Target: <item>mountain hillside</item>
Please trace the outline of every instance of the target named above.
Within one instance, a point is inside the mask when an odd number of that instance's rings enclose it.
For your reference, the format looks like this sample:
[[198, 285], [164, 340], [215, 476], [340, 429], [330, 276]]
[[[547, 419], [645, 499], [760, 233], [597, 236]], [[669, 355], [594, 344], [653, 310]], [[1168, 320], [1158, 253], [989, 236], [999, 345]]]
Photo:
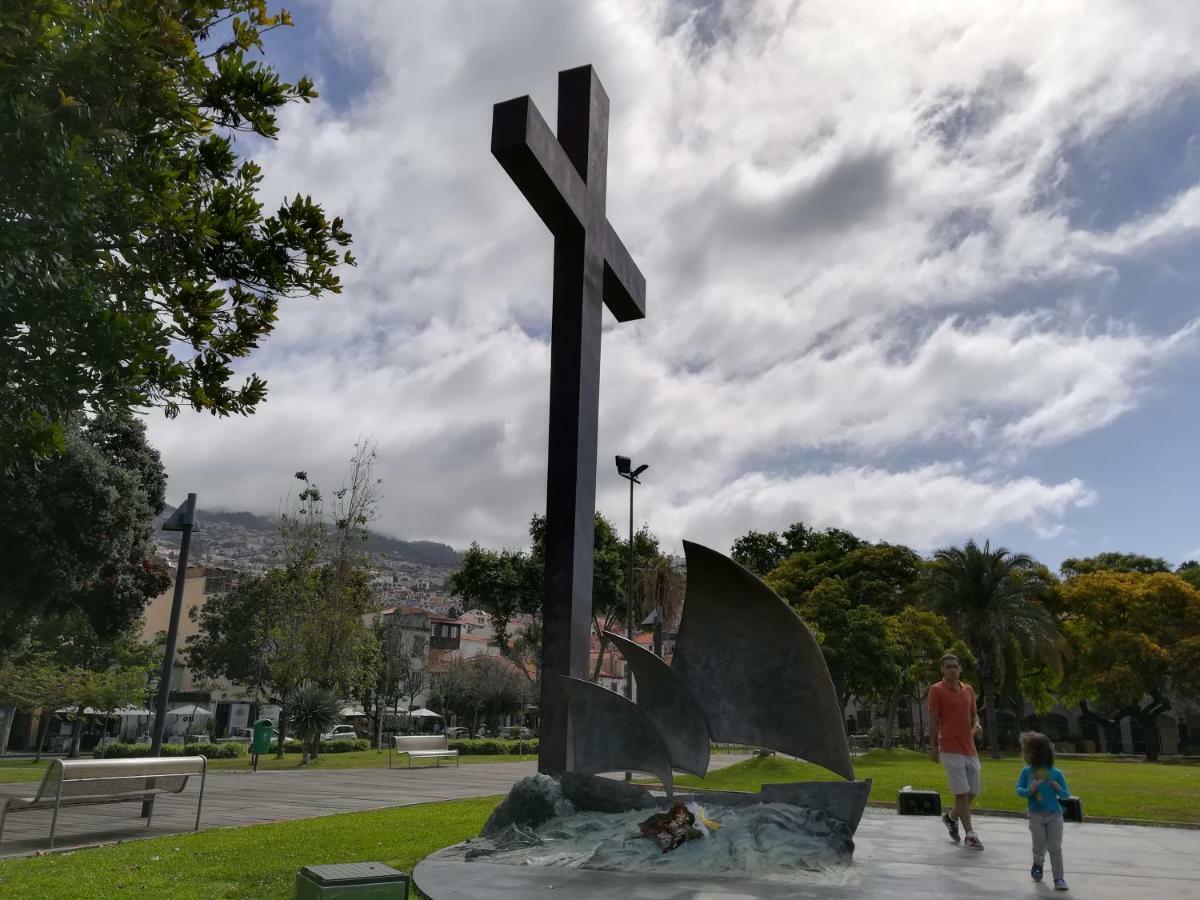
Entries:
[[[273, 518], [242, 511], [206, 510], [197, 510], [197, 526], [192, 539], [191, 559], [202, 562], [206, 551], [211, 554], [235, 549], [260, 551], [264, 557], [269, 557], [279, 546], [278, 521]], [[406, 541], [372, 531], [365, 546], [367, 553], [376, 558], [442, 568], [455, 568], [461, 563], [461, 555], [448, 545], [430, 541]], [[159, 544], [178, 548], [180, 539], [179, 532], [161, 532], [161, 525], [175, 509], [169, 506], [156, 521], [156, 539]]]

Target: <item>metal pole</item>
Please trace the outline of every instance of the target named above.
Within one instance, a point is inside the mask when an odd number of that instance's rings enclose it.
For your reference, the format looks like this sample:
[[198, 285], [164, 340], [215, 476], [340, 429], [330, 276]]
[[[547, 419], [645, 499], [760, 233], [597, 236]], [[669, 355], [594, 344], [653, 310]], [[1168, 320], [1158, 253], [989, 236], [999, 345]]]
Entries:
[[[633, 641], [633, 605], [634, 601], [633, 590], [634, 546], [634, 487], [635, 479], [629, 475], [630, 491], [629, 522], [628, 586], [627, 599], [627, 639]], [[626, 695], [629, 700], [633, 701], [633, 680], [632, 669], [626, 660]], [[632, 782], [632, 772], [625, 771], [625, 782]]]
[[[627, 639], [631, 641], [634, 639], [633, 630], [633, 614], [634, 592], [633, 586], [634, 550], [634, 479], [629, 477], [630, 489], [629, 527], [628, 578], [627, 607]], [[632, 669], [626, 663], [626, 692], [628, 699], [633, 700]]]
[[[150, 753], [151, 758], [160, 756], [167, 712], [168, 700], [178, 637], [178, 629], [186, 578], [191, 535], [193, 529], [196, 493], [189, 493], [184, 505], [175, 513], [181, 517], [178, 528], [182, 533], [180, 554], [178, 560], [174, 590], [156, 706], [155, 718]], [[143, 800], [142, 816], [149, 818], [152, 810], [153, 799]]]

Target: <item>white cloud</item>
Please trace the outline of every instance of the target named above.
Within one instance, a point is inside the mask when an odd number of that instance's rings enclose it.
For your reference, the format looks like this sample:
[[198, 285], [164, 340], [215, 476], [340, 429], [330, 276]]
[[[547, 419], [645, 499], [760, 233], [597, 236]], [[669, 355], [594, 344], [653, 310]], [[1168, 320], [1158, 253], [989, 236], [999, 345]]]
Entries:
[[[280, 326], [253, 363], [271, 382], [270, 402], [251, 420], [155, 423], [177, 490], [199, 489], [220, 504], [273, 508], [294, 468], [335, 472], [359, 432], [377, 437], [388, 498], [382, 525], [403, 535], [520, 544], [527, 516], [543, 506], [551, 243], [543, 227], [487, 151], [491, 103], [528, 91], [552, 122], [556, 70], [594, 61], [612, 100], [608, 214], [648, 277], [649, 319], [608, 329], [603, 352], [601, 474], [615, 452], [631, 452], [653, 462], [644, 516], [668, 541], [696, 529], [721, 536], [806, 516], [878, 537], [934, 543], [1013, 524], [1049, 535], [1093, 495], [1079, 480], [1043, 481], [1020, 471], [1031, 450], [1081, 439], [1134, 407], [1166, 361], [1194, 343], [1194, 328], [1163, 334], [1129, 316], [1119, 323], [1091, 315], [1088, 299], [1112, 283], [1123, 260], [1195, 236], [1197, 187], [1154, 214], [1099, 234], [1071, 225], [1064, 189], [1065, 147], [1114, 129], [1200, 79], [1200, 8], [1165, 3], [1067, 2], [1054, 4], [765, 2], [712, 4], [688, 20], [681, 1], [499, 2], [407, 5], [403, 18], [389, 5], [350, 1], [310, 10], [297, 27], [331, 27], [353, 55], [376, 69], [369, 91], [341, 111], [317, 104], [288, 110], [280, 142], [261, 148], [269, 199], [301, 189], [346, 218], [361, 262], [341, 298], [283, 309]], [[601, 507], [620, 517], [623, 482], [600, 477]], [[1005, 473], [971, 478], [956, 460], [1006, 466]], [[805, 473], [813, 453], [838, 462]]]

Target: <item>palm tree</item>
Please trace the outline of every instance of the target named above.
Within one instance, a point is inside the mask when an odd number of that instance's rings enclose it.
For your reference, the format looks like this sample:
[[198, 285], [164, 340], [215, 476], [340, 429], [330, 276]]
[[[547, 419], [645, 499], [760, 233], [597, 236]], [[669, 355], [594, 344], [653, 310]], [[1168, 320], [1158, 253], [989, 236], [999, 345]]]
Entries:
[[674, 567], [670, 558], [660, 554], [646, 567], [639, 570], [638, 596], [641, 618], [657, 612], [654, 645], [656, 654], [662, 655], [662, 636], [664, 623], [677, 623], [682, 607], [686, 590], [686, 577]]
[[302, 765], [307, 765], [310, 759], [317, 756], [321, 735], [331, 730], [343, 720], [340, 711], [341, 706], [335, 694], [327, 689], [309, 686], [299, 690], [293, 702], [290, 717], [291, 725], [303, 743]]
[[996, 686], [1002, 675], [1006, 651], [1016, 649], [1023, 657], [1044, 658], [1061, 644], [1055, 619], [1039, 599], [1047, 593], [1049, 586], [1041, 566], [1027, 554], [1014, 554], [1003, 548], [992, 549], [987, 541], [981, 549], [972, 539], [963, 548], [948, 548], [937, 551], [930, 568], [931, 603], [936, 610], [946, 615], [959, 635], [971, 646], [977, 658], [992, 758], [1000, 758], [996, 718]]

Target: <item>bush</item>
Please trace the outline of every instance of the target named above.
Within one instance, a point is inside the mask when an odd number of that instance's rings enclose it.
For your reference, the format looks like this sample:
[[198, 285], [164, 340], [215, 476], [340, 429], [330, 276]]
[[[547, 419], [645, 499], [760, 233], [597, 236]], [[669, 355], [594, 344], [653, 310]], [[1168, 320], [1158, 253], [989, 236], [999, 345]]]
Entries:
[[[319, 754], [329, 754], [371, 750], [371, 742], [366, 739], [358, 738], [353, 740], [321, 741], [319, 747]], [[285, 741], [284, 750], [285, 754], [300, 754], [303, 749], [302, 742], [293, 738], [289, 738]], [[276, 741], [271, 748], [272, 753], [278, 753], [278, 742]]]
[[[174, 744], [164, 744], [161, 748], [161, 756], [168, 757], [202, 755], [209, 759], [229, 759], [247, 756], [247, 746], [236, 741], [217, 744], [200, 743], [184, 745]], [[97, 759], [121, 759], [150, 757], [151, 744], [142, 744], [112, 743], [107, 745], [103, 751], [96, 754]]]
[[497, 739], [455, 739], [448, 742], [449, 749], [458, 750], [461, 755], [483, 755], [534, 754], [538, 752], [539, 742], [536, 738], [524, 741]]

